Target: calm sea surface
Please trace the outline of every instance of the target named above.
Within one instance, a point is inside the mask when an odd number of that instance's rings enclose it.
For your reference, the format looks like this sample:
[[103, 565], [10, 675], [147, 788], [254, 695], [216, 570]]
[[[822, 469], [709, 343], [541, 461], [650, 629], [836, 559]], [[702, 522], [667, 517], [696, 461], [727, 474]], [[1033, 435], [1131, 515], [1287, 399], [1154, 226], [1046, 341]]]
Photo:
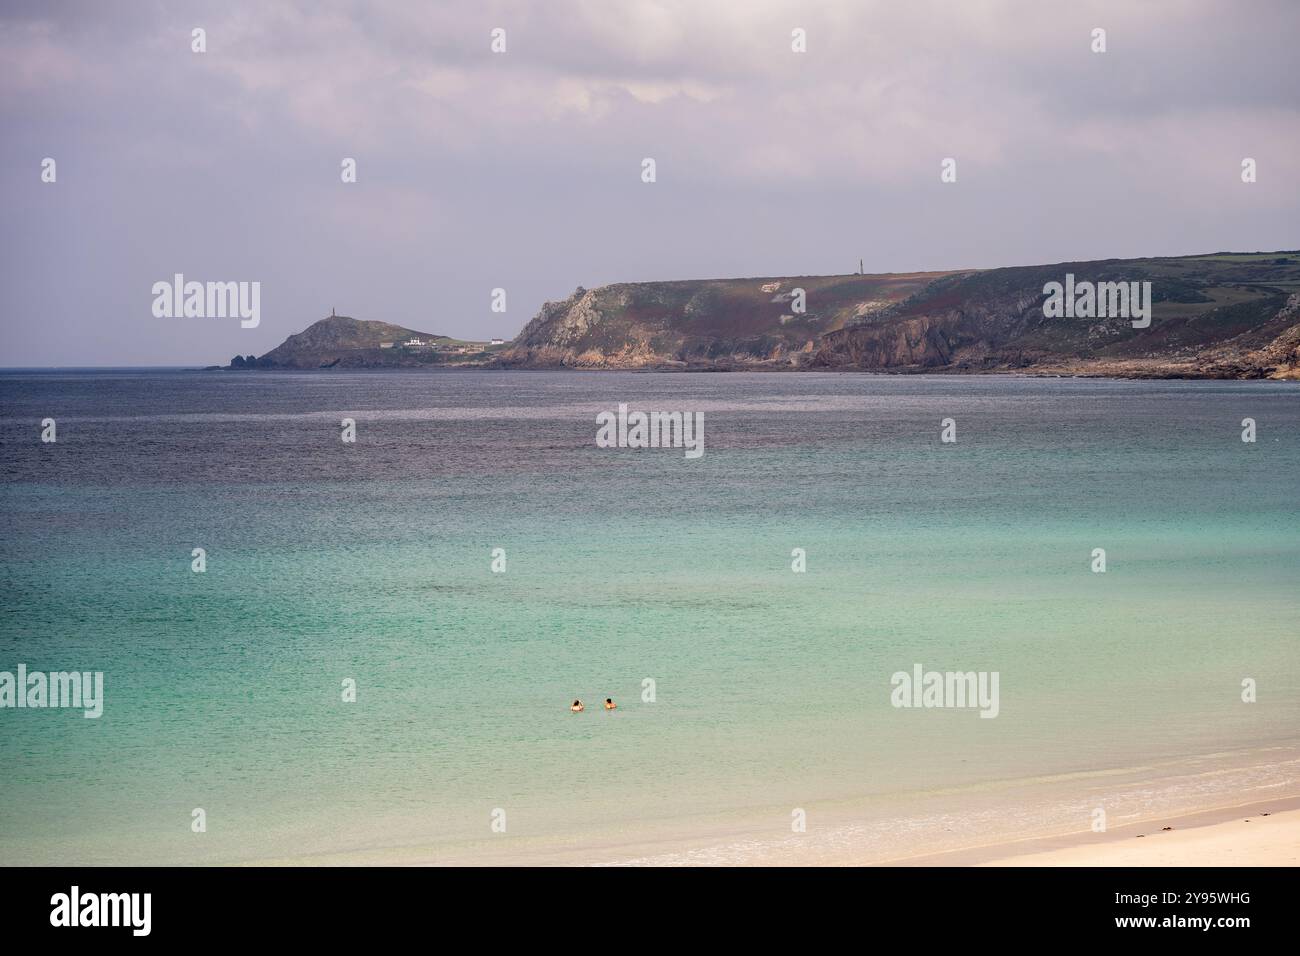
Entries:
[[[98, 721], [71, 710], [0, 709], [0, 863], [231, 862], [262, 860], [755, 860], [798, 844], [868, 858], [1040, 829], [1088, 829], [1087, 809], [1102, 800], [1120, 816], [1294, 785], [1300, 730], [1300, 389], [1292, 385], [796, 374], [103, 372], [0, 372], [0, 669], [103, 671], [106, 703]], [[892, 708], [890, 676], [919, 662], [927, 669], [999, 672], [1000, 714]], [[703, 411], [706, 451], [597, 449], [595, 415], [623, 401], [634, 409]], [[942, 418], [956, 419], [957, 444], [939, 443]], [[58, 443], [39, 441], [43, 418], [57, 419]], [[357, 443], [340, 442], [341, 418], [357, 420]], [[1257, 420], [1258, 442], [1241, 442], [1242, 418]], [[191, 550], [206, 548], [207, 573], [191, 572]], [[793, 809], [807, 812], [808, 833], [791, 834]], [[1106, 549], [1107, 573], [1091, 573], [1093, 548]], [[791, 572], [793, 548], [806, 549], [807, 573]], [[207, 833], [190, 832], [193, 809], [206, 811]], [[1257, 681], [1257, 703], [1241, 701], [1244, 678]], [[506, 573], [491, 572], [495, 548], [506, 551]], [[490, 830], [495, 809], [505, 810], [506, 833]], [[356, 681], [356, 703], [340, 699], [347, 678]]]

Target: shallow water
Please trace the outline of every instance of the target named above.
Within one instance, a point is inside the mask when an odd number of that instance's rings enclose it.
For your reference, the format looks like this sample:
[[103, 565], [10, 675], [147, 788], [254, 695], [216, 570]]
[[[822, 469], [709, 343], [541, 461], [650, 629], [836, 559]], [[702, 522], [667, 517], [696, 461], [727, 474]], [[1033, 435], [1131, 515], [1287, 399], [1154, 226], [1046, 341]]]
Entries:
[[[559, 844], [598, 859], [642, 858], [653, 840], [673, 859], [702, 834], [718, 834], [742, 860], [770, 824], [775, 845], [788, 838], [793, 807], [839, 827], [861, 846], [907, 850], [907, 834], [876, 822], [942, 803], [943, 827], [979, 840], [1044, 781], [1065, 780], [1019, 819], [1058, 827], [1092, 800], [1091, 782], [1112, 773], [1129, 788], [1156, 764], [1165, 800], [1194, 802], [1209, 773], [1245, 762], [1278, 787], [1295, 774], [1257, 755], [1300, 743], [1300, 393], [1294, 385], [798, 374], [0, 372], [0, 670], [103, 670], [107, 703], [97, 721], [70, 710], [0, 710], [0, 861], [11, 863], [211, 862], [411, 854], [422, 860], [542, 855]], [[706, 453], [596, 448], [595, 414], [623, 402], [640, 409], [704, 411]], [[924, 668], [1000, 673], [999, 713], [891, 707], [891, 674]], [[58, 443], [41, 444], [39, 421], [57, 419]], [[356, 445], [339, 441], [341, 418], [357, 419]], [[939, 443], [943, 417], [957, 420], [957, 443]], [[190, 572], [192, 548], [207, 549], [207, 573]], [[1256, 444], [1239, 440], [1245, 416], [1259, 422]], [[791, 549], [806, 549], [807, 573], [791, 573]], [[1242, 679], [1258, 681], [1258, 702], [1242, 703]], [[1107, 549], [1107, 573], [1089, 570], [1096, 547]], [[207, 833], [191, 833], [193, 808], [206, 810]], [[506, 550], [506, 573], [491, 573], [492, 549]], [[495, 808], [506, 810], [506, 834], [489, 830]], [[341, 701], [343, 679], [356, 679], [357, 702]], [[642, 702], [644, 679], [655, 680], [655, 702]]]

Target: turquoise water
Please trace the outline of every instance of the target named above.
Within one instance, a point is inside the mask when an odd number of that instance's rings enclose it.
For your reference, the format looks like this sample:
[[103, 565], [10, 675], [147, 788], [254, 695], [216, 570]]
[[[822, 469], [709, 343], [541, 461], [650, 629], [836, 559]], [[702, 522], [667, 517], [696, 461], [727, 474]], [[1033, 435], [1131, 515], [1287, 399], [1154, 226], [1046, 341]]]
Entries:
[[[1034, 781], [1300, 745], [1300, 393], [1294, 385], [789, 374], [647, 375], [613, 373], [76, 373], [1, 373], [0, 670], [103, 670], [106, 712], [0, 709], [0, 861], [7, 863], [214, 862], [326, 858], [521, 859], [560, 845], [591, 861], [622, 859], [626, 846], [702, 839], [708, 833], [788, 834], [791, 807], [822, 808], [843, 820], [883, 819], [923, 797], [953, 793], [951, 813], [990, 805], [960, 797]], [[705, 455], [595, 447], [595, 413], [617, 406], [705, 412]], [[891, 707], [890, 675], [920, 662], [928, 669], [999, 671], [1000, 715]], [[339, 442], [341, 417], [357, 418], [357, 444]], [[940, 444], [939, 420], [957, 419], [958, 443]], [[58, 420], [58, 444], [38, 441], [43, 417]], [[1239, 440], [1244, 416], [1258, 420], [1258, 443]], [[193, 547], [207, 549], [207, 573], [189, 571]], [[1095, 547], [1107, 549], [1108, 573], [1090, 573]], [[1258, 680], [1258, 703], [1240, 701], [1245, 677]], [[491, 573], [491, 549], [506, 549], [507, 572]], [[794, 547], [807, 550], [807, 573], [789, 570]], [[190, 832], [194, 807], [207, 811], [207, 833]], [[507, 811], [506, 834], [489, 830], [494, 808]], [[344, 678], [357, 681], [357, 702], [340, 700]], [[643, 679], [655, 680], [656, 701], [641, 701]]]

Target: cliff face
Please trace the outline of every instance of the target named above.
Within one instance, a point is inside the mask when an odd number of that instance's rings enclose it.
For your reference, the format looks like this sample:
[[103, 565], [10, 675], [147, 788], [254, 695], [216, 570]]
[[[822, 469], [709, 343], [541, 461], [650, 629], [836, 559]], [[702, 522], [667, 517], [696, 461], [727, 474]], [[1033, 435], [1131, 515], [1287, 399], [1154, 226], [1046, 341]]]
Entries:
[[590, 290], [579, 288], [565, 301], [547, 303], [500, 358], [500, 365], [522, 367], [634, 368], [788, 368], [806, 365], [823, 334], [907, 298], [944, 273], [920, 273], [865, 276], [766, 278], [620, 284]]
[[[823, 335], [809, 365], [816, 368], [967, 371], [1029, 369], [1051, 374], [1120, 375], [1134, 377], [1298, 378], [1296, 346], [1300, 339], [1300, 315], [1296, 290], [1300, 288], [1300, 256], [1271, 253], [1140, 260], [1115, 260], [993, 270], [936, 281], [906, 301], [857, 323]], [[1151, 282], [1151, 326], [1135, 329], [1127, 318], [1045, 317], [1043, 285], [1063, 281], [1068, 272], [1079, 282]]]
[[963, 340], [963, 315], [949, 312], [831, 332], [824, 336], [811, 364], [816, 367], [849, 367], [878, 369], [908, 367], [915, 368], [934, 368], [950, 365], [956, 344]]
[[[1300, 290], [1300, 255], [1291, 252], [1081, 262], [964, 272], [622, 284], [577, 292], [562, 302], [548, 303], [497, 361], [505, 367], [855, 369], [897, 371], [1040, 371], [1047, 374], [1204, 377], [1297, 377], [1296, 349], [1300, 331], [1294, 297]], [[1069, 273], [1075, 283], [1150, 283], [1150, 325], [1134, 329], [1130, 316], [1085, 317], [1044, 315], [1045, 284], [1064, 283]], [[792, 297], [802, 288], [807, 310], [799, 313]]]

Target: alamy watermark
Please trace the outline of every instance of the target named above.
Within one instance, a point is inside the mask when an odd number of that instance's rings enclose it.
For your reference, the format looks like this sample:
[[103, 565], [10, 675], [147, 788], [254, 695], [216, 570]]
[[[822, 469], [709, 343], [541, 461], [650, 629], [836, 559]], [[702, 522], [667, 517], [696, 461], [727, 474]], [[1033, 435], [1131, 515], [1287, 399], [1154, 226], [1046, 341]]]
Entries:
[[103, 714], [103, 672], [44, 672], [38, 671], [28, 672], [25, 664], [19, 663], [15, 672], [0, 671], [0, 708], [80, 708], [84, 710], [84, 717], [91, 719], [98, 718]]
[[1043, 292], [1047, 297], [1043, 304], [1043, 315], [1048, 318], [1120, 318], [1131, 319], [1132, 328], [1145, 329], [1151, 324], [1151, 281], [1099, 282], [1083, 281], [1076, 283], [1073, 273], [1067, 273], [1064, 284], [1055, 281], [1044, 284]]
[[896, 708], [979, 708], [981, 718], [996, 718], [1000, 712], [999, 693], [1000, 672], [950, 672], [924, 671], [922, 664], [916, 662], [911, 673], [903, 671], [895, 672], [891, 678], [891, 704]]
[[135, 937], [149, 936], [151, 929], [151, 892], [105, 893], [82, 892], [79, 886], [73, 885], [68, 893], [56, 893], [50, 898], [51, 910], [49, 921], [52, 927], [129, 927]]
[[183, 273], [175, 273], [172, 282], [158, 281], [152, 285], [153, 302], [152, 311], [155, 318], [213, 318], [240, 317], [242, 328], [256, 328], [260, 323], [260, 281], [186, 282]]
[[597, 430], [596, 443], [599, 448], [684, 448], [685, 459], [698, 459], [704, 452], [704, 421], [702, 412], [628, 411], [627, 403], [619, 403], [617, 411], [602, 411], [596, 415]]

